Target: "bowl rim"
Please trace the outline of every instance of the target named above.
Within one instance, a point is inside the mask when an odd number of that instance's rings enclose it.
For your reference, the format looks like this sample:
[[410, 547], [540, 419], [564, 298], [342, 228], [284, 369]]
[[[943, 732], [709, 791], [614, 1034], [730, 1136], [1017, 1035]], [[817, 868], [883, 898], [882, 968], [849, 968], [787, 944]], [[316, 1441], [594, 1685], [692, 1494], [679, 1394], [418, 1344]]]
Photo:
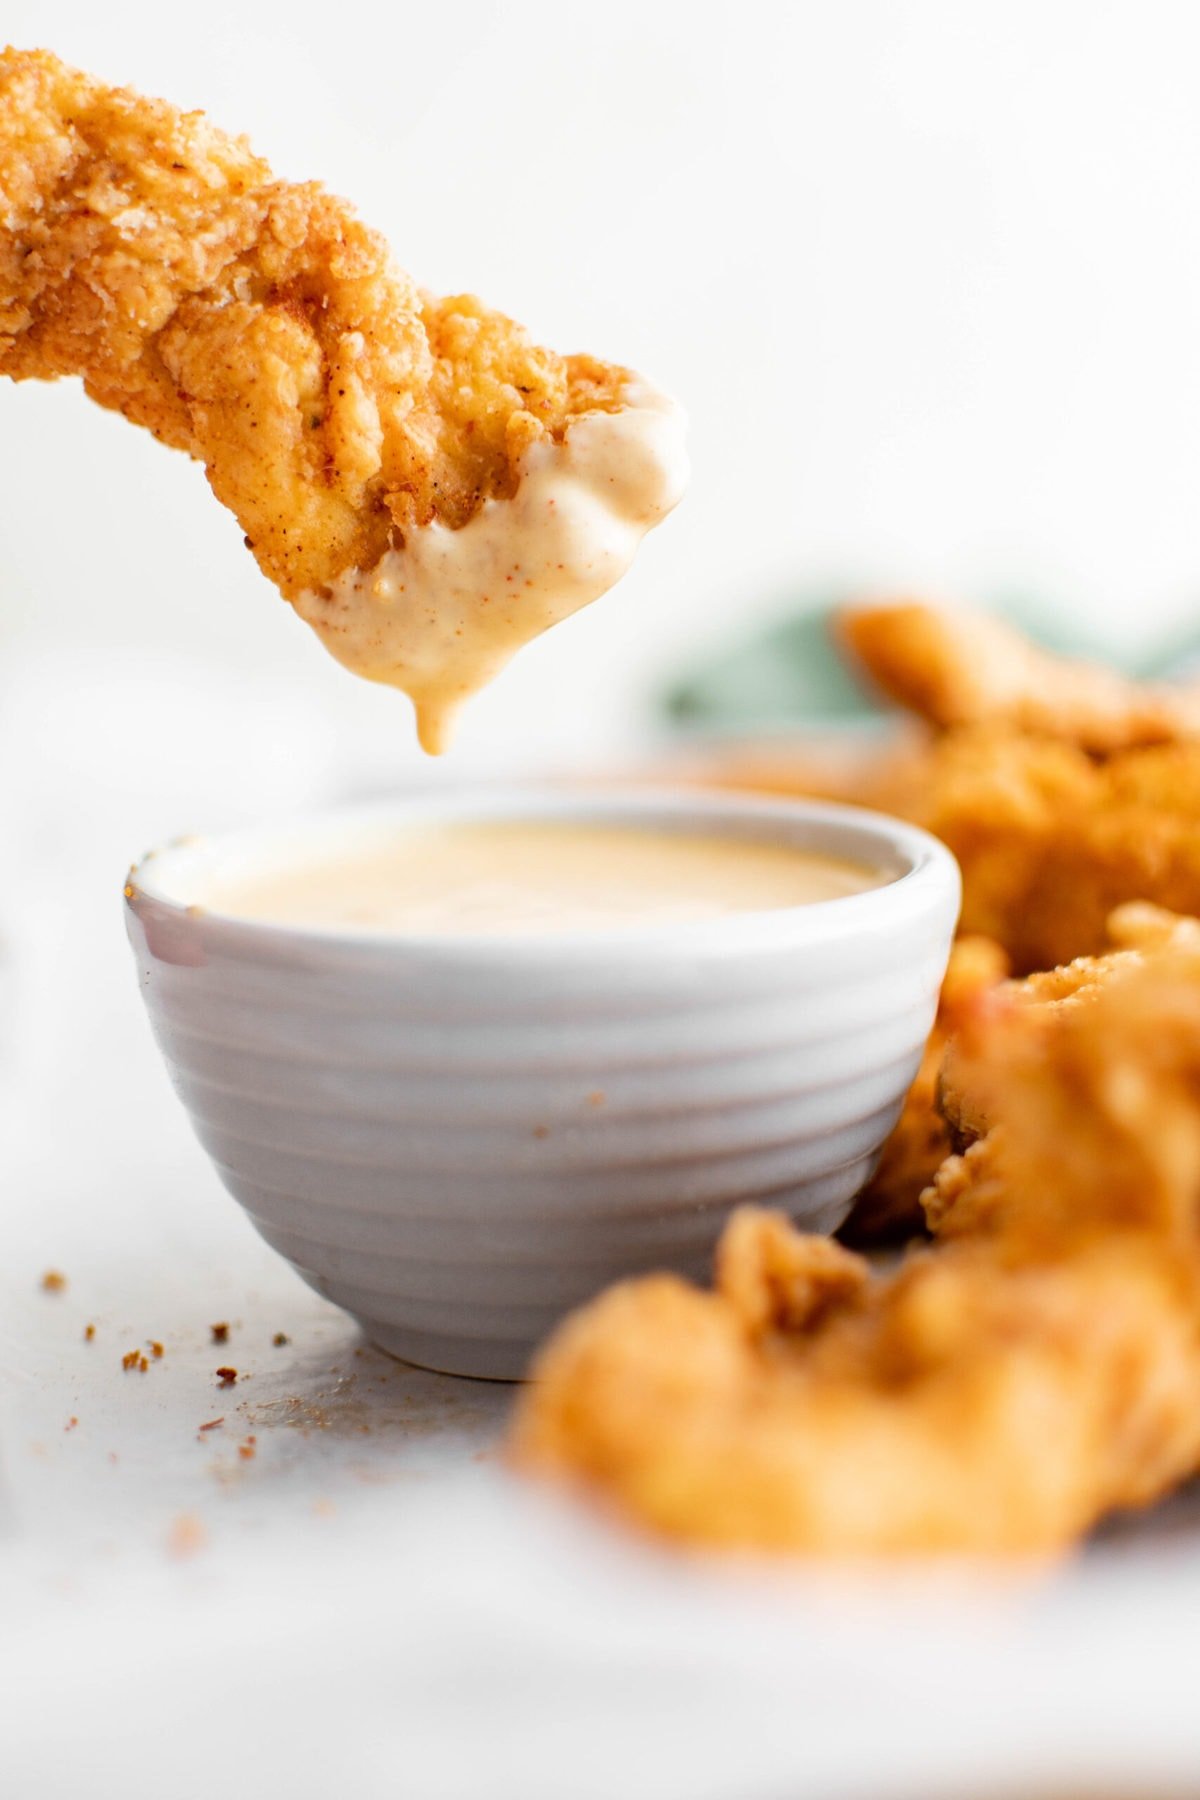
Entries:
[[[674, 959], [782, 951], [884, 930], [912, 914], [959, 904], [962, 878], [949, 848], [921, 828], [883, 813], [840, 803], [716, 790], [541, 783], [469, 784], [443, 790], [412, 792], [288, 815], [210, 836], [184, 836], [146, 853], [130, 867], [124, 886], [126, 909], [135, 918], [169, 919], [175, 929], [252, 952], [305, 947], [350, 958], [545, 965], [566, 961]], [[733, 912], [706, 920], [556, 930], [540, 936], [370, 931], [242, 918], [181, 897], [180, 887], [229, 859], [274, 847], [277, 855], [379, 828], [472, 820], [517, 819], [713, 830], [733, 837], [765, 837], [894, 869], [890, 879], [854, 894], [793, 906]]]

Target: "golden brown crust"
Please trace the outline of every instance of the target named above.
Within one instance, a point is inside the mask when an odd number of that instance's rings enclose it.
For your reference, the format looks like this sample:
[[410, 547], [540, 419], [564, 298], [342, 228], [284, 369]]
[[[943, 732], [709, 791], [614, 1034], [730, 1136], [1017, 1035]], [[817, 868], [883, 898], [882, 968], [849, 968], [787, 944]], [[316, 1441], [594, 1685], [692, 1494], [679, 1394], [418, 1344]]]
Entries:
[[1144, 901], [1182, 915], [1200, 914], [1200, 744], [1184, 742], [1126, 751], [1099, 762], [1072, 745], [982, 727], [951, 732], [927, 750], [923, 770], [895, 800], [895, 809], [941, 838], [955, 854], [963, 873], [962, 930], [994, 938], [1005, 947], [1018, 973], [1047, 969], [1108, 949], [1108, 917], [1127, 901]]
[[532, 343], [523, 329], [468, 295], [435, 300], [392, 264], [385, 241], [316, 184], [279, 182], [242, 139], [225, 136], [198, 114], [95, 81], [41, 51], [0, 55], [0, 372], [18, 379], [82, 375], [88, 394], [203, 462], [215, 494], [236, 514], [261, 567], [287, 597], [327, 586], [346, 567], [369, 568], [413, 527], [436, 519], [460, 527], [486, 499], [513, 493], [523, 452], [541, 436], [561, 437], [573, 415], [618, 407], [626, 372], [586, 357], [565, 358]]
[[522, 1467], [581, 1485], [626, 1516], [672, 1536], [710, 1544], [842, 1553], [960, 1550], [1046, 1552], [1066, 1546], [1111, 1508], [1146, 1505], [1200, 1463], [1200, 949], [1173, 944], [1110, 974], [1087, 1007], [993, 1005], [989, 1058], [978, 1079], [1001, 1126], [939, 1175], [938, 1246], [911, 1253], [894, 1276], [870, 1282], [865, 1265], [835, 1272], [833, 1287], [808, 1273], [811, 1242], [761, 1214], [743, 1214], [729, 1226], [716, 1293], [702, 1294], [670, 1276], [624, 1284], [571, 1318], [542, 1353], [518, 1415], [513, 1448]]
[[1102, 752], [1200, 735], [1200, 689], [1151, 685], [1132, 681], [1103, 666], [1068, 660], [1041, 650], [1003, 621], [967, 611], [947, 612], [916, 601], [845, 609], [837, 622], [841, 641], [878, 687], [892, 699], [940, 729], [987, 724], [1076, 744], [1089, 751]]
[[975, 1012], [980, 997], [1004, 979], [1008, 966], [1003, 950], [990, 939], [964, 935], [954, 943], [940, 997], [937, 1018], [899, 1120], [885, 1144], [877, 1172], [860, 1195], [841, 1234], [845, 1242], [861, 1248], [902, 1241], [925, 1227], [920, 1197], [954, 1147], [946, 1120], [938, 1106], [939, 1077], [948, 1046], [963, 1021]]
[[936, 1104], [946, 1124], [951, 1144], [960, 1153], [986, 1134], [994, 1121], [987, 1097], [996, 1084], [996, 1059], [1006, 1057], [1008, 1039], [1003, 1026], [1009, 1012], [1017, 1008], [1028, 1014], [1022, 1028], [1027, 1037], [1035, 1032], [1054, 1033], [1065, 1017], [1092, 1006], [1110, 983], [1145, 965], [1164, 949], [1200, 947], [1200, 921], [1136, 901], [1118, 908], [1107, 921], [1107, 937], [1117, 947], [1097, 956], [1078, 957], [1067, 965], [1029, 975], [968, 996], [956, 1019], [956, 1032], [946, 1045], [937, 1079]]
[[[858, 798], [874, 798], [890, 780], [890, 805], [944, 838], [964, 866], [964, 928], [1001, 943], [1027, 979], [998, 986], [976, 969], [959, 993], [942, 1081], [944, 1106], [965, 1151], [942, 1160], [921, 1200], [935, 1244], [909, 1253], [894, 1276], [871, 1280], [866, 1266], [816, 1263], [813, 1242], [754, 1212], [732, 1220], [718, 1259], [717, 1292], [705, 1295], [670, 1277], [625, 1284], [570, 1319], [543, 1352], [517, 1422], [514, 1450], [523, 1467], [573, 1483], [630, 1519], [687, 1542], [830, 1553], [962, 1550], [1045, 1552], [1068, 1545], [1111, 1508], [1145, 1505], [1200, 1466], [1200, 922], [1200, 875], [1200, 746], [1184, 740], [1131, 748], [1130, 712], [1101, 748], [1095, 720], [1031, 734], [1015, 728], [1038, 714], [1019, 710], [999, 723], [953, 726], [896, 770], [872, 769]], [[893, 1145], [890, 1180], [932, 1162], [946, 1142], [929, 1131], [938, 1048], [932, 1049]]]
[[[860, 746], [852, 755], [839, 743], [823, 756], [817, 747], [736, 749], [695, 770], [707, 784], [835, 798], [891, 811], [922, 826], [947, 844], [960, 863], [963, 879], [962, 931], [1000, 943], [1018, 974], [1049, 969], [1109, 949], [1107, 921], [1125, 903], [1144, 902], [1181, 915], [1200, 915], [1200, 742], [1184, 734], [1175, 741], [1112, 750], [1102, 755], [1060, 735], [1023, 730], [1010, 721], [958, 725], [923, 737], [908, 733], [896, 744]], [[1072, 668], [1028, 647], [1038, 659], [1039, 677], [1052, 685]]]

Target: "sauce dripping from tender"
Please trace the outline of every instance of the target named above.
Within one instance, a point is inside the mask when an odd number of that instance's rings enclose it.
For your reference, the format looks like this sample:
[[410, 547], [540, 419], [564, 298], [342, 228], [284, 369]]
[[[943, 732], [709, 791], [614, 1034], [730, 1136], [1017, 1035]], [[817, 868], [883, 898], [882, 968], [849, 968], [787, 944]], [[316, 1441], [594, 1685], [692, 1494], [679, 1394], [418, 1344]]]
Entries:
[[305, 592], [294, 604], [333, 656], [359, 676], [401, 688], [415, 703], [420, 744], [433, 755], [446, 749], [457, 708], [499, 672], [521, 646], [610, 589], [628, 569], [642, 538], [680, 500], [687, 477], [683, 412], [674, 401], [640, 381], [625, 388], [620, 411], [581, 415], [560, 442], [539, 441], [526, 454], [517, 491], [509, 500], [487, 500], [466, 525], [454, 531], [436, 522], [416, 530], [369, 570], [347, 569], [326, 593]]

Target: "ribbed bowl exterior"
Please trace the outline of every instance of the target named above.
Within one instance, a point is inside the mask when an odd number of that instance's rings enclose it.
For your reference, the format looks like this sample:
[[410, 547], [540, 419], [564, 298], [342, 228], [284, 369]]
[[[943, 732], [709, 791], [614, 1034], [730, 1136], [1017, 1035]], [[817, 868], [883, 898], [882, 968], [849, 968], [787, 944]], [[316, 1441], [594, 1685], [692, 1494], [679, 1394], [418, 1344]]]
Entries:
[[[914, 1074], [932, 1019], [957, 909], [957, 875], [946, 853], [932, 845], [920, 866], [885, 888], [813, 909], [795, 937], [744, 918], [667, 933], [553, 941], [355, 939], [252, 925], [192, 911], [135, 877], [127, 913], [145, 1001], [173, 1082], [220, 1177], [263, 1235], [315, 1289], [356, 1316], [371, 1339], [403, 1358], [449, 1372], [506, 1379], [521, 1376], [532, 1348], [562, 1314], [616, 1278], [657, 1267], [703, 1276], [728, 1211], [746, 1200], [781, 1208], [810, 1230], [833, 1230], [870, 1172]], [[819, 814], [827, 843], [839, 809], [766, 807], [751, 814]], [[672, 801], [672, 820], [694, 830], [698, 803]], [[701, 815], [739, 814], [752, 802], [712, 802]]]

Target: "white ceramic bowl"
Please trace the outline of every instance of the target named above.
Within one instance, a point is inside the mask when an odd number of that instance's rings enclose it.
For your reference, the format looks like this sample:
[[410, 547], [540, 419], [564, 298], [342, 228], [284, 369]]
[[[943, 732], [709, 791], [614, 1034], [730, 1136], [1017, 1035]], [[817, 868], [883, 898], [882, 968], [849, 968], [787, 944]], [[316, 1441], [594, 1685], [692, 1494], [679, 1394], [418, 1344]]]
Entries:
[[[816, 1232], [835, 1229], [871, 1170], [913, 1075], [934, 1013], [960, 897], [957, 868], [945, 848], [916, 828], [856, 809], [732, 796], [568, 793], [541, 790], [412, 798], [308, 822], [177, 845], [149, 856], [129, 878], [127, 917], [145, 1001], [174, 1084], [223, 1180], [264, 1236], [314, 1288], [353, 1314], [376, 1344], [418, 1364], [461, 1374], [514, 1379], [555, 1319], [615, 1278], [662, 1266], [701, 1276], [729, 1209], [747, 1200], [779, 1207]], [[197, 908], [209, 883], [295, 854], [358, 847], [381, 827], [450, 818], [570, 818], [764, 837], [873, 864], [890, 876], [887, 885], [836, 901], [687, 925], [526, 938], [366, 937], [236, 920]]]

